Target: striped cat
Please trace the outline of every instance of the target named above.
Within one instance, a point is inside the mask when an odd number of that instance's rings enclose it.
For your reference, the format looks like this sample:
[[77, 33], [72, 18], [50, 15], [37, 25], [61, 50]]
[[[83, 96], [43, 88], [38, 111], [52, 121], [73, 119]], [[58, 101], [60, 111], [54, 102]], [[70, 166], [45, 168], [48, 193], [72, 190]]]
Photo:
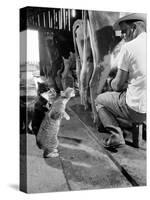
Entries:
[[61, 92], [61, 94], [54, 102], [51, 107], [50, 111], [47, 112], [41, 124], [39, 131], [37, 135], [37, 144], [39, 147], [40, 148], [44, 150], [44, 157], [55, 157], [59, 156], [58, 149], [57, 151], [58, 143], [58, 133], [59, 131], [62, 118], [64, 118], [69, 121], [70, 117], [65, 111], [66, 105], [70, 98], [75, 96], [75, 92], [73, 88], [69, 88], [69, 86], [65, 91]]

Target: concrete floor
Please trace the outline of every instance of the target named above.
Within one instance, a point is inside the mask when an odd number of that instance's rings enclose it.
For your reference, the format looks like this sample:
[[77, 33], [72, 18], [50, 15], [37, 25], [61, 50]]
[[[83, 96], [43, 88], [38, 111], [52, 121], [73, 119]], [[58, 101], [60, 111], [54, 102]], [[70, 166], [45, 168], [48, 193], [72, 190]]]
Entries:
[[[134, 148], [132, 144], [132, 133], [130, 132], [126, 132], [128, 133], [125, 138], [126, 142], [125, 146], [121, 148], [119, 148], [115, 151], [110, 151], [104, 150], [106, 151], [108, 155], [133, 185], [134, 186], [142, 186], [146, 185], [146, 141], [144, 140], [143, 139], [140, 148]], [[102, 132], [98, 132], [95, 128], [94, 124], [93, 124], [90, 111], [86, 111], [86, 115], [83, 106], [79, 105], [78, 101], [79, 103], [78, 97], [71, 102], [71, 107], [74, 112], [79, 118], [84, 125], [87, 126], [90, 131], [90, 135], [97, 141], [99, 145], [103, 146], [102, 143], [104, 139], [109, 136], [107, 134]]]
[[67, 113], [72, 117], [69, 121], [63, 120], [61, 126], [59, 137], [60, 146], [59, 147], [60, 156], [57, 158], [43, 158], [43, 154], [42, 150], [39, 150], [35, 142], [35, 136], [27, 133], [27, 193], [64, 191], [90, 189], [113, 188], [140, 186], [146, 185], [146, 149], [138, 149], [127, 145], [116, 152], [110, 152], [103, 148], [102, 141], [106, 133], [100, 133], [95, 129], [90, 116], [90, 113], [84, 111], [82, 105], [77, 105], [78, 99], [73, 99], [67, 109]]

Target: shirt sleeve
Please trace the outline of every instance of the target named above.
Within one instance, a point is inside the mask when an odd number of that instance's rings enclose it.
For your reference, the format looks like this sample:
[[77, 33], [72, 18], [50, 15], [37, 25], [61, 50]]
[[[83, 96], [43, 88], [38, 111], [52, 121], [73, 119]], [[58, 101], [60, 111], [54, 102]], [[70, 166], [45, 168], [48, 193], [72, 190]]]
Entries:
[[128, 49], [127, 50], [126, 45], [122, 46], [122, 47], [118, 56], [118, 69], [124, 70], [124, 71], [128, 72], [129, 71], [130, 61], [130, 57]]

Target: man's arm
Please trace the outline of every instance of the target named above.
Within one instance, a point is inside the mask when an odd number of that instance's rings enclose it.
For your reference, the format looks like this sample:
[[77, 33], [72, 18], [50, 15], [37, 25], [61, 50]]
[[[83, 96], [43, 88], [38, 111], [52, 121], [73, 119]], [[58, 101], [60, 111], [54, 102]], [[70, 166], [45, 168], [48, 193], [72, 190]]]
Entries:
[[120, 92], [118, 91], [122, 91], [126, 89], [127, 89], [128, 72], [121, 69], [118, 69], [116, 76], [111, 82], [111, 86], [112, 90], [116, 91]]

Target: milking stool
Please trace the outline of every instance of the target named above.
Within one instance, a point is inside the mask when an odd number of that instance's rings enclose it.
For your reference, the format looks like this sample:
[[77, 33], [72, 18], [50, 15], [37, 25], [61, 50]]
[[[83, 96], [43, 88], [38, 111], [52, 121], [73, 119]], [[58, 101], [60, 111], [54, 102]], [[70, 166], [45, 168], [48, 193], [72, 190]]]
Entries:
[[145, 141], [146, 139], [146, 122], [140, 123], [133, 123], [121, 118], [117, 118], [118, 123], [119, 121], [120, 127], [123, 127], [124, 128], [124, 132], [126, 132], [127, 129], [132, 135], [132, 142], [134, 147], [139, 148], [141, 146], [143, 138]]
[[131, 128], [132, 134], [132, 138], [134, 147], [138, 147], [137, 148], [141, 147], [142, 143], [143, 138], [144, 139], [146, 140], [146, 122], [142, 122], [144, 123], [134, 123], [132, 129]]

